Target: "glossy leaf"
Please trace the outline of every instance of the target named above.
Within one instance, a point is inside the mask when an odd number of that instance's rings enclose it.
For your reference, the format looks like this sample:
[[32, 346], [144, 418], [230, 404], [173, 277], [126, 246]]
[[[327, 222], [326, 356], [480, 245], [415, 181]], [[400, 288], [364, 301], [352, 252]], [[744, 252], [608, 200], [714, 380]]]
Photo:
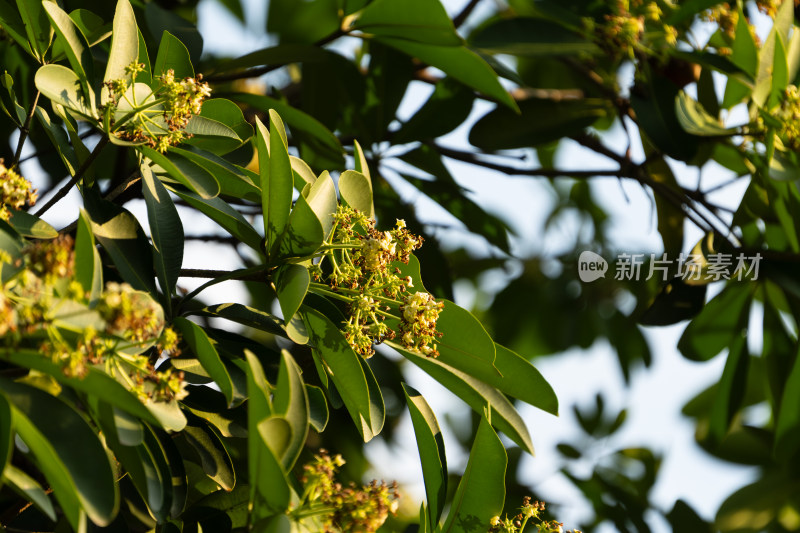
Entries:
[[219, 183], [220, 194], [256, 202], [260, 201], [261, 195], [260, 189], [250, 178], [247, 171], [230, 163], [216, 154], [197, 148], [187, 149], [172, 147], [170, 151], [204, 168], [213, 174]]
[[164, 31], [162, 35], [157, 54], [152, 70], [154, 78], [166, 74], [169, 70], [173, 70], [176, 79], [191, 78], [195, 75], [188, 49], [178, 38], [168, 31]]
[[41, 1], [33, 0], [16, 0], [17, 9], [27, 35], [27, 43], [22, 44], [24, 48], [29, 48], [32, 52], [34, 56], [40, 63], [44, 63], [45, 55], [51, 44], [53, 36], [53, 30], [43, 4]]
[[38, 482], [23, 471], [12, 465], [7, 465], [2, 475], [3, 480], [22, 497], [32, 503], [53, 521], [56, 521], [56, 513], [52, 503], [49, 498], [47, 493]]
[[97, 192], [85, 195], [85, 205], [92, 224], [92, 231], [95, 237], [111, 257], [124, 280], [128, 282], [134, 289], [147, 291], [153, 294], [157, 294], [154, 280], [152, 254], [150, 244], [136, 218], [127, 210], [99, 197]]
[[600, 52], [600, 48], [596, 44], [577, 33], [569, 30], [551, 20], [528, 17], [517, 17], [498, 20], [482, 28], [470, 37], [470, 44], [474, 47], [491, 54], [510, 54], [520, 56], [543, 56], [589, 54], [596, 54]]
[[419, 451], [426, 492], [426, 499], [428, 511], [425, 515], [429, 517], [429, 531], [435, 530], [444, 507], [447, 490], [447, 468], [443, 437], [434, 413], [420, 393], [404, 383], [403, 388], [410, 414]]
[[178, 317], [174, 320], [174, 324], [180, 331], [182, 336], [198, 359], [224, 395], [229, 406], [233, 403], [233, 385], [230, 374], [220, 358], [219, 353], [203, 328], [183, 317]]
[[206, 200], [216, 197], [220, 191], [219, 184], [216, 179], [206, 168], [180, 156], [171, 154], [165, 155], [147, 146], [143, 146], [139, 148], [143, 155], [164, 169], [170, 177], [186, 187], [191, 191], [198, 194], [202, 198]]
[[285, 131], [282, 120], [275, 111], [269, 110], [270, 126], [268, 134], [261, 122], [257, 120], [257, 142], [260, 168], [266, 249], [269, 256], [276, 252], [279, 241], [288, 221], [292, 202], [293, 178], [289, 157]]
[[87, 39], [65, 11], [61, 9], [55, 2], [45, 1], [42, 5], [52, 23], [53, 28], [60, 39], [66, 44], [64, 48], [72, 70], [78, 75], [81, 87], [88, 96], [89, 107], [94, 111], [95, 105], [91, 84], [94, 78], [94, 70], [93, 59]]
[[[19, 9], [16, 5], [13, 5], [6, 0], [0, 0], [0, 25], [16, 43], [20, 45], [21, 49], [30, 54], [38, 60], [37, 55], [37, 51], [29, 45], [28, 39], [26, 31], [28, 27], [22, 20]], [[47, 30], [50, 31], [49, 20], [47, 20]]]
[[200, 427], [188, 425], [181, 434], [200, 456], [203, 469], [207, 475], [227, 491], [233, 490], [236, 482], [236, 475], [231, 458], [219, 436], [208, 426]]
[[329, 410], [324, 391], [319, 387], [312, 385], [306, 384], [306, 391], [309, 403], [309, 422], [314, 429], [318, 432], [324, 431], [327, 425], [329, 418]]
[[447, 519], [442, 528], [442, 533], [468, 532], [473, 530], [472, 524], [479, 520], [482, 525], [486, 516], [493, 517], [501, 514], [505, 498], [505, 477], [507, 462], [506, 452], [499, 438], [493, 431], [489, 422], [484, 418], [481, 422], [470, 452], [469, 460], [453, 499]]
[[284, 469], [288, 472], [292, 470], [302, 450], [308, 436], [309, 414], [309, 401], [299, 366], [288, 352], [283, 350], [273, 401], [274, 412], [283, 415], [291, 429], [291, 439], [280, 457]]
[[533, 454], [533, 445], [525, 423], [514, 407], [503, 394], [493, 387], [454, 368], [436, 359], [426, 357], [405, 349], [400, 345], [393, 342], [386, 343], [399, 352], [406, 358], [426, 372], [468, 404], [477, 413], [483, 413], [487, 408], [492, 410], [492, 425], [504, 433], [524, 450]]
[[165, 295], [166, 308], [171, 310], [171, 299], [180, 274], [184, 251], [184, 233], [180, 217], [166, 188], [153, 174], [149, 166], [144, 165], [140, 167], [143, 180], [143, 195], [147, 206], [148, 218], [155, 254], [155, 268], [162, 290]]
[[[112, 80], [123, 79], [132, 85], [133, 79], [132, 75], [126, 72], [126, 67], [135, 62], [139, 63], [139, 33], [134, 12], [129, 0], [118, 0], [113, 23], [111, 47], [104, 77], [104, 82]], [[106, 103], [108, 96], [107, 92], [104, 88], [101, 99], [101, 103]]]
[[75, 244], [75, 278], [81, 285], [83, 289], [89, 296], [91, 302], [99, 297], [103, 289], [102, 264], [96, 247], [90, 218], [85, 211], [81, 210], [77, 225], [77, 234]]
[[[3, 394], [14, 407], [16, 413], [14, 419], [18, 433], [35, 455], [40, 467], [53, 488], [63, 510], [72, 516], [73, 526], [77, 524], [78, 509], [83, 509], [92, 521], [101, 526], [109, 524], [117, 512], [119, 497], [111, 468], [102, 446], [95, 433], [80, 415], [65, 403], [38, 389], [1, 379]], [[66, 509], [67, 504], [74, 506], [70, 511]]]
[[[217, 155], [224, 155], [239, 147], [244, 142], [250, 139], [254, 133], [253, 127], [245, 120], [240, 107], [231, 101], [223, 98], [213, 98], [204, 100], [199, 117], [227, 127], [216, 132], [200, 129], [201, 121], [196, 122], [193, 118], [189, 125], [195, 136], [187, 140], [186, 144], [211, 152]], [[213, 137], [207, 136], [212, 134], [217, 136]]]
[[459, 46], [463, 42], [456, 32], [452, 21], [441, 3], [437, 0], [375, 0], [359, 13], [353, 28], [371, 34], [383, 37], [391, 37], [423, 43], [445, 46]]
[[366, 214], [370, 218], [374, 218], [374, 208], [372, 195], [372, 185], [371, 180], [361, 173], [357, 171], [347, 170], [340, 175], [338, 184], [341, 197], [346, 204], [355, 209]]
[[307, 268], [305, 266], [294, 264], [287, 264], [280, 269], [276, 276], [276, 290], [282, 313], [285, 318], [290, 318], [294, 316], [300, 308], [307, 293], [311, 278]]
[[35, 216], [24, 211], [17, 211], [12, 209], [10, 212], [11, 216], [8, 221], [21, 236], [37, 239], [52, 239], [58, 236], [58, 231], [45, 221]]
[[704, 136], [726, 136], [736, 134], [736, 129], [724, 128], [719, 121], [706, 112], [702, 105], [681, 91], [676, 100], [676, 115], [678, 120], [685, 131], [693, 135]]
[[359, 432], [366, 443], [378, 432], [372, 424], [370, 390], [358, 356], [353, 350], [340, 330], [326, 317], [316, 310], [304, 307], [301, 311], [311, 339], [313, 354], [320, 360], [332, 379]]

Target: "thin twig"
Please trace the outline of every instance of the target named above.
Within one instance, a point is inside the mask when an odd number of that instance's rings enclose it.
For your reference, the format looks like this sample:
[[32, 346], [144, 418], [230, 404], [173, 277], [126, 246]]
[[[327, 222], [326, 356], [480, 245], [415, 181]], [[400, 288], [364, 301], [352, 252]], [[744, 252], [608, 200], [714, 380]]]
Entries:
[[436, 144], [431, 144], [432, 147], [441, 154], [449, 158], [477, 165], [492, 170], [502, 172], [509, 175], [549, 177], [561, 177], [588, 178], [598, 176], [623, 176], [623, 171], [619, 169], [574, 170], [543, 168], [519, 168], [495, 163], [481, 159], [477, 155], [472, 153], [449, 148]]
[[31, 108], [20, 130], [20, 135], [14, 157], [12, 165], [13, 168], [19, 164], [23, 147], [29, 133], [32, 120], [36, 110], [40, 93], [41, 92], [37, 91]]
[[67, 184], [63, 187], [40, 209], [34, 213], [35, 216], [40, 217], [55, 204], [68, 194], [72, 187], [77, 184], [94, 161], [99, 155], [102, 150], [109, 142], [109, 138], [107, 136], [100, 140], [95, 148], [90, 154]]
[[[286, 65], [286, 63], [279, 63], [281, 64], [265, 65], [239, 72], [216, 74], [211, 74], [205, 77], [204, 80], [212, 83], [217, 83], [249, 78], [257, 77], [278, 69]], [[321, 47], [331, 42], [340, 37], [348, 34], [340, 29], [330, 35], [316, 42], [311, 46]]]
[[124, 181], [112, 190], [105, 196], [105, 200], [112, 201], [140, 180], [139, 170], [137, 169]]
[[470, 2], [452, 19], [454, 27], [457, 29], [464, 23], [471, 14], [476, 7], [480, 0], [470, 0]]

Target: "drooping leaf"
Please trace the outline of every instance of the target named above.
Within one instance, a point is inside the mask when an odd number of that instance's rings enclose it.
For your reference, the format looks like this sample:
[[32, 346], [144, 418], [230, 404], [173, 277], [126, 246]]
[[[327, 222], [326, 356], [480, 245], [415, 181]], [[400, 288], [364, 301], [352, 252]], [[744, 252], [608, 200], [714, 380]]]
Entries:
[[404, 383], [403, 388], [410, 414], [419, 451], [425, 487], [430, 531], [434, 530], [443, 511], [447, 492], [447, 468], [443, 437], [434, 413], [420, 393]]
[[22, 497], [31, 502], [40, 510], [52, 520], [56, 521], [56, 513], [52, 503], [49, 498], [47, 493], [38, 482], [23, 471], [12, 465], [7, 465], [2, 476], [4, 481]]
[[224, 395], [229, 406], [233, 403], [234, 389], [230, 374], [220, 358], [219, 353], [203, 328], [183, 317], [178, 317], [174, 320], [174, 324], [180, 331], [183, 338], [189, 345], [193, 352]]
[[481, 422], [470, 453], [469, 460], [456, 492], [446, 521], [442, 529], [442, 533], [469, 532], [474, 530], [476, 522], [483, 525], [487, 517], [499, 516], [503, 508], [505, 497], [505, 477], [507, 458], [505, 450], [499, 438], [492, 429], [489, 421], [484, 418]]
[[236, 483], [236, 475], [233, 463], [229, 454], [220, 438], [211, 427], [200, 422], [204, 426], [187, 426], [182, 433], [184, 437], [200, 457], [203, 469], [207, 475], [227, 491], [232, 491]]
[[746, 321], [749, 316], [749, 305], [751, 297], [751, 289], [747, 284], [730, 282], [721, 293], [707, 303], [700, 313], [687, 327], [678, 343], [678, 348], [684, 356], [691, 360], [702, 361], [711, 359], [731, 343], [736, 336], [740, 336], [741, 329], [745, 327]]

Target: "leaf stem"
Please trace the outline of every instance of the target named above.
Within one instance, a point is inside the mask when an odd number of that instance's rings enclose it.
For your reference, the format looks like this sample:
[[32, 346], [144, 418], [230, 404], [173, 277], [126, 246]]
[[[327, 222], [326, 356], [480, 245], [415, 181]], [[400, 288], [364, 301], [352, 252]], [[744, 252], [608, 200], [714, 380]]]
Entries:
[[35, 113], [40, 95], [38, 90], [35, 95], [33, 103], [24, 123], [20, 129], [20, 135], [14, 157], [11, 167], [14, 167], [18, 165], [21, 157], [22, 150], [29, 133], [32, 120]]
[[109, 142], [109, 138], [105, 135], [98, 143], [94, 149], [82, 164], [74, 175], [65, 186], [58, 190], [56, 193], [44, 206], [34, 213], [35, 216], [40, 217], [48, 210], [59, 201], [66, 196], [73, 186], [77, 184], [91, 165], [99, 155], [102, 150]]

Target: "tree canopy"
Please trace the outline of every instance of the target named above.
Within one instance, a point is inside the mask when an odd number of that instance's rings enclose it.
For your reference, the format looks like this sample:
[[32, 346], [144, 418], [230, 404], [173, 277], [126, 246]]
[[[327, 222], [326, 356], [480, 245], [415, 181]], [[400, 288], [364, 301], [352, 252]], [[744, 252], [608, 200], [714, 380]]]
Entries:
[[[579, 528], [647, 532], [666, 520], [675, 531], [794, 531], [800, 528], [800, 293], [796, 268], [800, 255], [800, 91], [800, 39], [793, 2], [644, 1], [466, 0], [451, 13], [437, 0], [270, 0], [264, 29], [272, 45], [236, 58], [204, 52], [196, 0], [0, 0], [0, 195], [0, 527], [10, 531], [504, 532], [561, 531], [558, 516], [520, 477], [518, 465], [534, 446], [520, 404], [559, 414], [557, 394], [535, 366], [535, 359], [608, 342], [628, 383], [653, 361], [643, 328], [686, 323], [676, 349], [690, 361], [726, 360], [719, 380], [686, 404], [682, 413], [694, 421], [698, 446], [722, 461], [759, 467], [756, 480], [731, 492], [714, 517], [701, 517], [687, 501], [662, 510], [651, 500], [664, 450], [636, 447], [607, 451], [589, 474], [569, 467], [625, 425], [625, 411], [611, 412], [600, 395], [592, 409], [573, 408], [586, 439], [561, 445], [564, 476], [583, 494], [594, 514]], [[581, 221], [570, 249], [551, 255], [514, 257], [509, 224], [463, 187], [452, 162], [537, 181], [555, 198], [540, 239], [563, 216]], [[638, 183], [651, 200], [664, 255], [615, 248], [607, 234], [613, 212], [598, 201], [595, 177]], [[390, 480], [368, 482], [364, 444], [375, 439], [396, 444], [402, 417], [410, 418], [424, 481], [424, 501], [409, 502]], [[473, 282], [512, 259], [524, 266], [483, 311], [465, 309], [453, 303], [456, 282]], [[405, 380], [413, 364], [471, 408], [470, 424], [457, 428]], [[483, 249], [449, 246], [406, 200], [410, 188], [437, 204]], [[240, 267], [228, 270], [209, 252], [203, 269], [184, 268], [187, 243], [225, 246]], [[443, 433], [448, 432], [469, 457], [463, 471], [448, 471]], [[234, 280], [246, 287], [247, 301], [219, 300], [208, 288]], [[598, 169], [558, 157], [564, 148], [608, 160]], [[430, 95], [408, 117], [399, 110], [419, 85]], [[244, 24], [243, 0], [216, 0]], [[468, 129], [468, 147], [441, 140], [459, 127]], [[746, 190], [741, 197], [718, 199], [727, 188]], [[747, 415], [754, 406], [770, 413], [763, 421]], [[71, 222], [64, 225], [46, 222], [55, 211]], [[709, 185], [708, 170], [728, 177]], [[689, 227], [704, 237], [687, 243]]]

